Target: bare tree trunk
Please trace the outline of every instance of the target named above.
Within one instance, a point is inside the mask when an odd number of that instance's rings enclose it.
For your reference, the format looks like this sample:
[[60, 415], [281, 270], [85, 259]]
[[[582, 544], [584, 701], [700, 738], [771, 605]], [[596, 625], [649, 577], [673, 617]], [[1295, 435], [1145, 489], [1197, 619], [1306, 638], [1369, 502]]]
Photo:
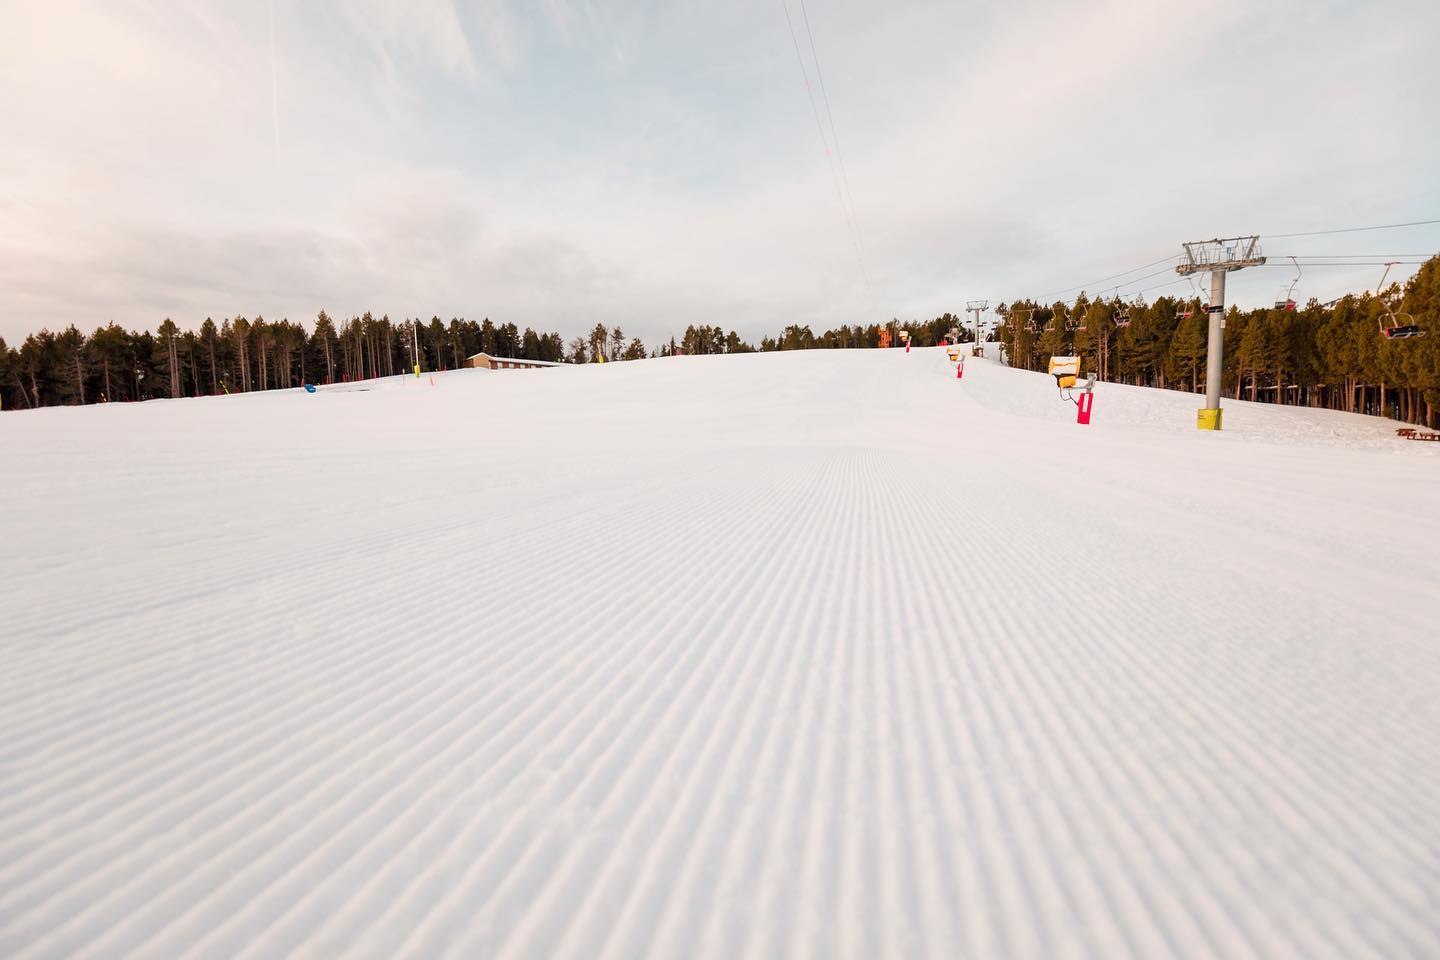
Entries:
[[33, 409], [34, 405], [32, 404], [30, 396], [18, 374], [12, 371], [12, 378], [18, 389], [19, 394], [25, 402], [27, 409]]
[[180, 384], [178, 350], [175, 337], [172, 335], [167, 337], [167, 355], [169, 360], [170, 388], [170, 394], [172, 398], [180, 396]]

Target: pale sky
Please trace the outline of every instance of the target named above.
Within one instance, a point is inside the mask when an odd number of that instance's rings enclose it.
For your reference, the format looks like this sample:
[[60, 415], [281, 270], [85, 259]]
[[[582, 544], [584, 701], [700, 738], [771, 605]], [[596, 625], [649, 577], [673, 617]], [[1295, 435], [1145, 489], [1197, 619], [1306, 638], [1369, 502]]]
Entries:
[[[965, 300], [1043, 296], [1177, 252], [1184, 239], [1329, 229], [1440, 218], [1440, 3], [1222, 0], [1207, 2], [863, 2], [852, 0], [608, 3], [603, 0], [251, 0], [0, 0], [0, 334], [13, 344], [38, 327], [154, 326], [168, 315], [183, 327], [238, 314], [312, 322], [316, 313], [487, 317], [573, 336], [602, 321], [654, 343], [695, 323], [719, 324], [754, 339], [794, 321], [824, 327], [963, 310]], [[1269, 241], [1267, 254], [1418, 254], [1440, 252], [1440, 225], [1406, 230]], [[817, 127], [786, 18], [787, 3], [822, 121], [827, 119], [803, 18], [808, 14], [849, 190], [842, 192]], [[1380, 268], [1310, 270], [1296, 296], [1325, 298], [1376, 283]], [[1294, 273], [1278, 267], [1235, 275], [1232, 302], [1268, 302]]]

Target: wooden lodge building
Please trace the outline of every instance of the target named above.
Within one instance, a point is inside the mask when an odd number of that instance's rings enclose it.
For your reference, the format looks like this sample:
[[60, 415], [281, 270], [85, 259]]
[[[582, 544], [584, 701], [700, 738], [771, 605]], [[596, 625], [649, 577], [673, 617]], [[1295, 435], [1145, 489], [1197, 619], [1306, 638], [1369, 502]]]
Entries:
[[534, 360], [498, 357], [493, 357], [486, 353], [482, 352], [471, 356], [466, 359], [464, 366], [468, 368], [478, 368], [495, 370], [506, 369], [533, 369], [554, 367], [560, 365], [554, 362]]

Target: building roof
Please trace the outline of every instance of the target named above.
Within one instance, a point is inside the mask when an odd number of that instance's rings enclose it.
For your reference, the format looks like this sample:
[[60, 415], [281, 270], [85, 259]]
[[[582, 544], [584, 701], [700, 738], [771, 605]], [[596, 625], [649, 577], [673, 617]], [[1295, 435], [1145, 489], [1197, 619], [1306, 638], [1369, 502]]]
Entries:
[[556, 362], [494, 356], [482, 351], [466, 358], [472, 360], [481, 357], [485, 357], [494, 362], [512, 363], [536, 366], [557, 366], [562, 365]]

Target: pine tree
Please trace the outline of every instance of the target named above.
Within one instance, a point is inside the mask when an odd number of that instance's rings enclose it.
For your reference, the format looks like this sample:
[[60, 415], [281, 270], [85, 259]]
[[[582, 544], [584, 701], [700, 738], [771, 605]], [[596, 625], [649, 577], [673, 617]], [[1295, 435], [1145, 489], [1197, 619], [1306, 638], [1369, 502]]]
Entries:
[[1198, 392], [1198, 375], [1206, 350], [1206, 336], [1204, 314], [1199, 311], [1193, 311], [1190, 316], [1182, 319], [1171, 342], [1169, 353], [1176, 379], [1188, 376], [1191, 392]]
[[248, 344], [250, 332], [250, 322], [242, 316], [237, 316], [231, 323], [231, 328], [237, 367], [237, 389], [242, 392], [249, 392], [251, 386]]
[[216, 354], [217, 330], [213, 320], [207, 317], [201, 327], [200, 336], [206, 347], [208, 353], [209, 369], [211, 384], [210, 391], [212, 395], [219, 393], [217, 356]]
[[315, 329], [312, 335], [312, 342], [318, 343], [320, 355], [323, 359], [325, 374], [325, 383], [334, 383], [334, 345], [337, 337], [333, 322], [323, 308], [317, 315]]
[[73, 403], [83, 405], [86, 401], [85, 387], [86, 371], [84, 335], [72, 324], [54, 340], [57, 358], [68, 369], [62, 381], [66, 384], [66, 392]]
[[164, 365], [168, 374], [169, 390], [169, 396], [173, 398], [181, 395], [178, 344], [177, 340], [179, 332], [178, 328], [168, 316], [157, 329], [159, 344], [164, 349]]

